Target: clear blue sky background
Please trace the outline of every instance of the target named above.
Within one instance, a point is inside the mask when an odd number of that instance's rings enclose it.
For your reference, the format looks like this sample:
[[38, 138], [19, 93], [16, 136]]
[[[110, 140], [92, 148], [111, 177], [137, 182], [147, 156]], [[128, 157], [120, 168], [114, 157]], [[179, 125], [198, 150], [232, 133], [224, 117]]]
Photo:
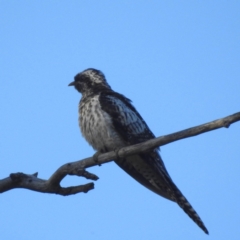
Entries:
[[[103, 71], [113, 89], [125, 95], [131, 99], [154, 133], [158, 136], [170, 133], [223, 117], [240, 111], [240, 1], [213, 1], [53, 1], [0, 1], [0, 159], [1, 163], [0, 178], [6, 178], [11, 172], [39, 173], [39, 178], [48, 178], [61, 164], [91, 156], [94, 152], [81, 135], [78, 126], [77, 108], [80, 97], [79, 93], [72, 88], [66, 87], [77, 73], [92, 66]], [[21, 189], [10, 191], [0, 195], [0, 238], [13, 240], [44, 239], [96, 239], [113, 240], [198, 239], [236, 240], [240, 238], [240, 122], [234, 124], [228, 129], [221, 129], [170, 144], [161, 148], [161, 153], [170, 175], [200, 215], [211, 234], [207, 237], [177, 205], [154, 194], [137, 183], [113, 163], [89, 169], [100, 177], [92, 192], [67, 197], [38, 193]], [[85, 178], [69, 177], [63, 181], [63, 187], [86, 182]]]

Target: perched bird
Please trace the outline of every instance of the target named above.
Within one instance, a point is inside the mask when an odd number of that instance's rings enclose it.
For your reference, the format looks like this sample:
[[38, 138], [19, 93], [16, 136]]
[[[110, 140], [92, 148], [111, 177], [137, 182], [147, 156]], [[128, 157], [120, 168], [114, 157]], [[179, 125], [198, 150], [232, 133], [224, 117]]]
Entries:
[[[146, 141], [155, 137], [141, 116], [131, 103], [131, 101], [123, 95], [113, 91], [107, 82], [105, 76], [101, 71], [92, 68], [88, 68], [75, 76], [74, 81], [69, 84], [69, 86], [74, 86], [82, 95], [79, 105], [79, 124], [82, 134], [92, 147], [99, 152], [103, 153], [131, 145]], [[208, 230], [196, 212], [174, 183], [169, 175], [157, 149], [145, 153], [141, 153], [121, 159], [115, 160], [116, 164], [141, 184], [157, 194], [172, 201], [176, 202], [195, 223], [208, 235]]]

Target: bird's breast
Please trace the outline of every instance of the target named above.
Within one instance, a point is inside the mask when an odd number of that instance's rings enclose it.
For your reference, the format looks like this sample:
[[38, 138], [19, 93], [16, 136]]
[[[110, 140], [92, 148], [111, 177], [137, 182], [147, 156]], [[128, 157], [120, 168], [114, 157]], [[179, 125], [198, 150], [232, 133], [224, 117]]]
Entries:
[[92, 147], [98, 151], [110, 151], [115, 149], [126, 145], [119, 135], [114, 129], [111, 118], [109, 114], [102, 110], [99, 100], [99, 95], [95, 96], [87, 99], [81, 99], [79, 106], [79, 124], [82, 134]]

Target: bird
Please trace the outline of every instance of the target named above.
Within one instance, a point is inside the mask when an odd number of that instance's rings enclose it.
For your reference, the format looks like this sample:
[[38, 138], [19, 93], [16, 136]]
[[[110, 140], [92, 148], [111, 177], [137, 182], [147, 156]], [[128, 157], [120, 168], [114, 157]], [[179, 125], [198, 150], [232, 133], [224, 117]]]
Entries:
[[[78, 110], [79, 115], [78, 120], [79, 125], [82, 135], [93, 148], [99, 153], [104, 153], [149, 140], [155, 138], [155, 136], [150, 129], [142, 117], [133, 105], [130, 99], [112, 89], [108, 83], [104, 74], [99, 70], [93, 68], [89, 68], [75, 75], [74, 80], [67, 86], [73, 86], [82, 96], [79, 103]], [[175, 184], [171, 178], [159, 153], [159, 149], [158, 148], [145, 152], [122, 158], [118, 158], [114, 160], [116, 164], [137, 181], [144, 186], [155, 193], [171, 201], [176, 202], [193, 221], [207, 234], [209, 233], [203, 222], [197, 213]]]

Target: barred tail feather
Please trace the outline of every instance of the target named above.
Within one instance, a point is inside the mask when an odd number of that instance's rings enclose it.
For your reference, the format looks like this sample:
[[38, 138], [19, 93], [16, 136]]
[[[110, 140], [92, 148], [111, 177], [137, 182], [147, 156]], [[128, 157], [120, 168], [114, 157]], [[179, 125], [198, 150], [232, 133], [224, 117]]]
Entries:
[[186, 198], [183, 195], [180, 191], [180, 190], [176, 189], [178, 190], [175, 193], [176, 201], [177, 203], [191, 219], [207, 234], [209, 234], [209, 233], [203, 222], [197, 213], [193, 208]]

